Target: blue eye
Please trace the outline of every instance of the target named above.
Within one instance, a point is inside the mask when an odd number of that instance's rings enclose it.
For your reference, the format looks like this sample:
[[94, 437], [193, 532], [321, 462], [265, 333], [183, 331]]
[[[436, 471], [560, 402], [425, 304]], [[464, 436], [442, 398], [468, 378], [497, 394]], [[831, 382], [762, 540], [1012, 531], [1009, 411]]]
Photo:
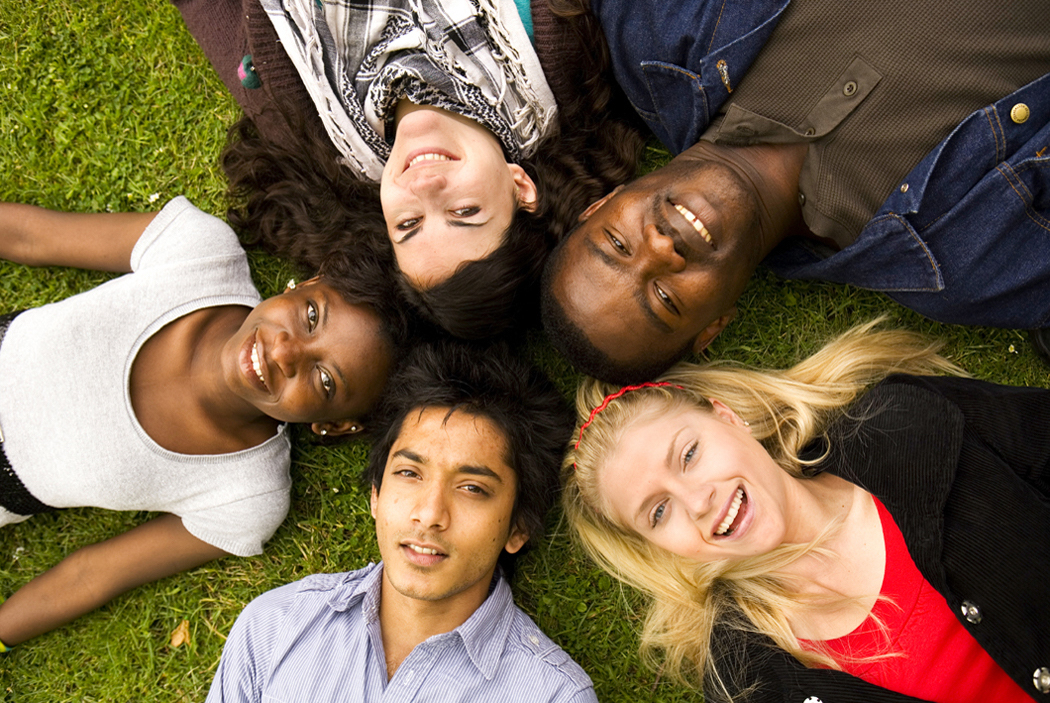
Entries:
[[662, 502], [664, 503], [659, 504], [653, 512], [650, 519], [651, 527], [655, 527], [658, 525], [664, 514], [666, 509], [666, 502]]
[[698, 446], [698, 442], [693, 442], [688, 448], [686, 452], [683, 457], [683, 465], [686, 466], [692, 461], [696, 454]]

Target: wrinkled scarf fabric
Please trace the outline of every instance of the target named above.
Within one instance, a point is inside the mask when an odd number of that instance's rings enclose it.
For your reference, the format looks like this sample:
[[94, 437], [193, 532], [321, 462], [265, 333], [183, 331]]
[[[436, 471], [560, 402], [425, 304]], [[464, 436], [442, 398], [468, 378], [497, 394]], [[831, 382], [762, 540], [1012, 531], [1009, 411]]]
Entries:
[[360, 175], [378, 182], [391, 148], [384, 135], [398, 100], [406, 98], [415, 103], [441, 107], [478, 121], [497, 136], [511, 162], [533, 154], [539, 141], [552, 130], [556, 115], [556, 104], [512, 0], [300, 0], [260, 0], [312, 98], [329, 135], [347, 165]]

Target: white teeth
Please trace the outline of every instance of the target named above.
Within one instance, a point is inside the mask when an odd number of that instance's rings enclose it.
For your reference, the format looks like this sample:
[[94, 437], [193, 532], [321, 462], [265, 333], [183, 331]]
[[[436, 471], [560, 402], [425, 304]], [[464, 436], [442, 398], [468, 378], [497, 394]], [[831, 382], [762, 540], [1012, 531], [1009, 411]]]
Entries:
[[744, 495], [743, 489], [739, 488], [736, 493], [735, 497], [725, 518], [715, 531], [715, 536], [720, 536], [726, 533], [726, 532], [733, 523], [740, 509]]
[[452, 159], [444, 155], [435, 153], [423, 153], [411, 159], [408, 164], [408, 168], [423, 161], [451, 161]]
[[260, 381], [265, 387], [265, 381], [263, 377], [262, 371], [257, 348], [257, 342], [252, 345], [251, 358], [252, 366]]
[[709, 232], [703, 224], [690, 210], [679, 204], [674, 204], [674, 207], [694, 228], [704, 239], [707, 243], [713, 245], [713, 241]]
[[439, 554], [438, 550], [418, 546], [411, 544], [406, 545], [413, 551], [420, 554], [433, 555]]

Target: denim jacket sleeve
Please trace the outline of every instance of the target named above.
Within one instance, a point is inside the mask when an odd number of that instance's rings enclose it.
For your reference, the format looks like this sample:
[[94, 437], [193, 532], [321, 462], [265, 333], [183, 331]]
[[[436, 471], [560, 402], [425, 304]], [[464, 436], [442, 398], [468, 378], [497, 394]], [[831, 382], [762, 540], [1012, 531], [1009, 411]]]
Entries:
[[668, 2], [664, 0], [592, 0], [591, 9], [599, 20], [608, 41], [615, 77], [635, 109], [666, 147], [676, 155], [695, 144], [769, 38], [789, 0], [690, 0], [686, 2]]
[[822, 251], [797, 243], [784, 243], [766, 261], [778, 274], [791, 278], [817, 278], [882, 291], [898, 302], [930, 318], [944, 322], [1034, 329], [1050, 325], [1050, 77], [1049, 73], [966, 118], [914, 168], [892, 192], [852, 245], [838, 252]]

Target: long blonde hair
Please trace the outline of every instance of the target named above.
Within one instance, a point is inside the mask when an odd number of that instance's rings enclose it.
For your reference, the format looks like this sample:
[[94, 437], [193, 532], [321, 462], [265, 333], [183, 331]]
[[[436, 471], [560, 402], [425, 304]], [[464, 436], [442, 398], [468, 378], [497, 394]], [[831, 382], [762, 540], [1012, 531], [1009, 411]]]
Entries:
[[806, 554], [821, 551], [819, 540], [807, 545], [783, 545], [769, 554], [738, 561], [698, 563], [658, 548], [605, 512], [598, 490], [599, 471], [627, 428], [642, 414], [669, 409], [683, 403], [709, 409], [711, 397], [721, 401], [750, 423], [751, 433], [785, 471], [800, 478], [807, 463], [799, 454], [815, 438], [825, 436], [826, 429], [868, 386], [895, 372], [965, 374], [962, 370], [938, 354], [941, 345], [911, 332], [873, 329], [881, 319], [849, 330], [797, 365], [784, 371], [762, 371], [723, 361], [705, 365], [681, 363], [657, 380], [671, 384], [634, 390], [612, 400], [596, 415], [592, 411], [619, 389], [590, 378], [576, 392], [577, 426], [563, 464], [563, 507], [578, 543], [599, 565], [620, 580], [648, 595], [650, 602], [640, 642], [644, 660], [682, 682], [705, 687], [708, 697], [733, 698], [736, 687], [729, 680], [735, 672], [718, 667], [711, 640], [716, 626], [765, 635], [804, 664], [837, 666], [825, 651], [801, 648], [788, 623], [787, 612], [800, 607], [800, 596], [776, 573]]

